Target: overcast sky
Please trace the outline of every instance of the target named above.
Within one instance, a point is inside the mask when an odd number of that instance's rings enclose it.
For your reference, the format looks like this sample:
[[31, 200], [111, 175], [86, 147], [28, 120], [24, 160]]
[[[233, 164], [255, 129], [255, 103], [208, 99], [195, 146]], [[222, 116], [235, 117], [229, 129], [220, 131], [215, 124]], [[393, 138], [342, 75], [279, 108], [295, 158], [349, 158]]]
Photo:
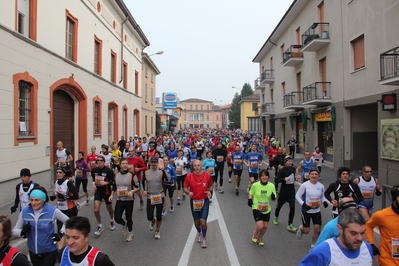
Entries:
[[240, 91], [231, 87], [233, 86], [241, 89], [244, 83], [249, 83], [254, 90], [254, 80], [259, 76], [259, 65], [251, 62], [294, 0], [124, 0], [134, 18], [141, 28], [148, 39], [151, 45], [143, 51], [149, 54], [164, 51], [164, 55], [155, 55], [151, 57], [161, 72], [157, 79], [157, 97], [161, 97], [163, 92], [176, 92], [181, 100], [196, 98], [212, 101], [216, 104], [223, 105], [231, 103], [235, 93]]

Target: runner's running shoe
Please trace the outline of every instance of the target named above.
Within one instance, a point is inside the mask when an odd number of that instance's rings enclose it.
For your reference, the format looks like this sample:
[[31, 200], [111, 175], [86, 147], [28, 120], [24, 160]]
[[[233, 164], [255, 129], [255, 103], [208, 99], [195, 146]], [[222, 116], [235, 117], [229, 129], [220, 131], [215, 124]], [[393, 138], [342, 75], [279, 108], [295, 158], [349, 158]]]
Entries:
[[177, 200], [177, 205], [180, 205], [181, 203], [181, 201], [179, 197]]
[[154, 226], [156, 221], [155, 217], [150, 223], [149, 229], [151, 230], [149, 231], [153, 231], [154, 230]]
[[126, 240], [126, 242], [128, 242], [132, 241], [134, 234], [133, 236], [133, 232], [129, 232], [127, 235]]
[[125, 235], [126, 235], [127, 231], [127, 225], [125, 224], [122, 228], [122, 234]]
[[102, 226], [100, 227], [99, 225], [98, 228], [94, 233], [95, 235], [100, 236], [101, 234], [104, 230]]
[[90, 202], [90, 198], [87, 198], [86, 201], [86, 206], [88, 206]]
[[165, 216], [167, 212], [165, 208], [163, 211], [162, 209], [162, 216]]
[[287, 227], [287, 230], [292, 231], [297, 231], [298, 229], [294, 227], [294, 225], [293, 224], [289, 224]]
[[279, 221], [278, 222], [278, 217], [275, 217], [273, 221], [274, 224], [277, 225], [278, 225]]
[[219, 193], [223, 194], [224, 193], [224, 189], [223, 191], [222, 187], [219, 188]]
[[171, 213], [174, 212], [174, 206], [172, 204], [170, 207], [170, 211]]
[[202, 235], [202, 233], [197, 233], [196, 241], [197, 243], [201, 243]]
[[258, 238], [256, 234], [253, 234], [252, 238], [252, 242], [255, 243], [259, 242], [258, 241]]
[[207, 246], [207, 242], [205, 237], [203, 237], [201, 243], [201, 248], [206, 248]]
[[155, 231], [155, 239], [160, 239], [161, 237], [160, 236], [160, 232], [159, 231]]
[[110, 222], [110, 229], [111, 231], [115, 230], [116, 226], [115, 227], [115, 222], [111, 221]]
[[144, 205], [142, 200], [141, 202], [140, 200], [140, 210], [144, 209], [143, 208], [143, 204]]
[[300, 225], [297, 231], [296, 235], [298, 239], [301, 239], [303, 235], [303, 233], [301, 229], [303, 228], [303, 225]]

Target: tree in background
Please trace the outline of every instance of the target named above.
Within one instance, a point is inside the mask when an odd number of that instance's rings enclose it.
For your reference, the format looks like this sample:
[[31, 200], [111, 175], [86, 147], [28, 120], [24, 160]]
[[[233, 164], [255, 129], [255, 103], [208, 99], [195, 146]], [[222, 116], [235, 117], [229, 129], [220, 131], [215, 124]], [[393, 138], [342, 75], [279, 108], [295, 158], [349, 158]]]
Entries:
[[241, 91], [241, 94], [242, 98], [249, 96], [254, 94], [254, 92], [250, 84], [249, 83], [245, 83]]
[[239, 102], [241, 101], [243, 97], [246, 97], [254, 94], [254, 90], [253, 92], [251, 85], [249, 83], [245, 83], [242, 89], [240, 94], [236, 93], [232, 101], [232, 106], [230, 107], [229, 116], [230, 123], [228, 126], [229, 129], [237, 129], [241, 128], [240, 121], [241, 116], [240, 118], [241, 113], [240, 106]]

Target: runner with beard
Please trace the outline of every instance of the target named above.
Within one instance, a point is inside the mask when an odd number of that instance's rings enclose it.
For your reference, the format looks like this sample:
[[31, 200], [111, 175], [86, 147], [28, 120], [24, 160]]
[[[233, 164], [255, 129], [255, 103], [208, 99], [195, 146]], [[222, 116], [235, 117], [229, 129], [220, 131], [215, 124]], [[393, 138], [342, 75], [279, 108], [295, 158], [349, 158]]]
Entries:
[[[300, 263], [300, 266], [310, 265], [325, 266], [329, 265], [334, 266], [358, 265], [371, 266], [373, 263], [373, 250], [370, 244], [362, 240], [366, 231], [366, 226], [364, 218], [357, 209], [346, 209], [338, 216], [338, 225], [337, 225], [340, 235], [336, 238], [329, 239], [315, 247], [308, 255], [304, 257]], [[384, 265], [393, 265], [391, 264], [381, 264]]]

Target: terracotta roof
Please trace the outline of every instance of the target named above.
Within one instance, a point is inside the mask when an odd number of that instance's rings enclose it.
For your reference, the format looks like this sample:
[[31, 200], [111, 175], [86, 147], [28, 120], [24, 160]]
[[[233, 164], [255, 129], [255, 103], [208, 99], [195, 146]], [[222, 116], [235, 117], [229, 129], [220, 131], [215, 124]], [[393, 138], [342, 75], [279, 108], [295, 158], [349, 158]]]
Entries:
[[260, 100], [260, 94], [255, 94], [247, 96], [243, 98], [241, 99], [243, 100], [253, 100], [257, 101], [255, 100]]
[[208, 103], [212, 103], [212, 101], [210, 101], [194, 98], [190, 98], [188, 99], [179, 101], [182, 103], [189, 102], [199, 102]]
[[222, 106], [221, 109], [227, 109], [231, 108], [232, 104], [227, 104], [229, 105]]

